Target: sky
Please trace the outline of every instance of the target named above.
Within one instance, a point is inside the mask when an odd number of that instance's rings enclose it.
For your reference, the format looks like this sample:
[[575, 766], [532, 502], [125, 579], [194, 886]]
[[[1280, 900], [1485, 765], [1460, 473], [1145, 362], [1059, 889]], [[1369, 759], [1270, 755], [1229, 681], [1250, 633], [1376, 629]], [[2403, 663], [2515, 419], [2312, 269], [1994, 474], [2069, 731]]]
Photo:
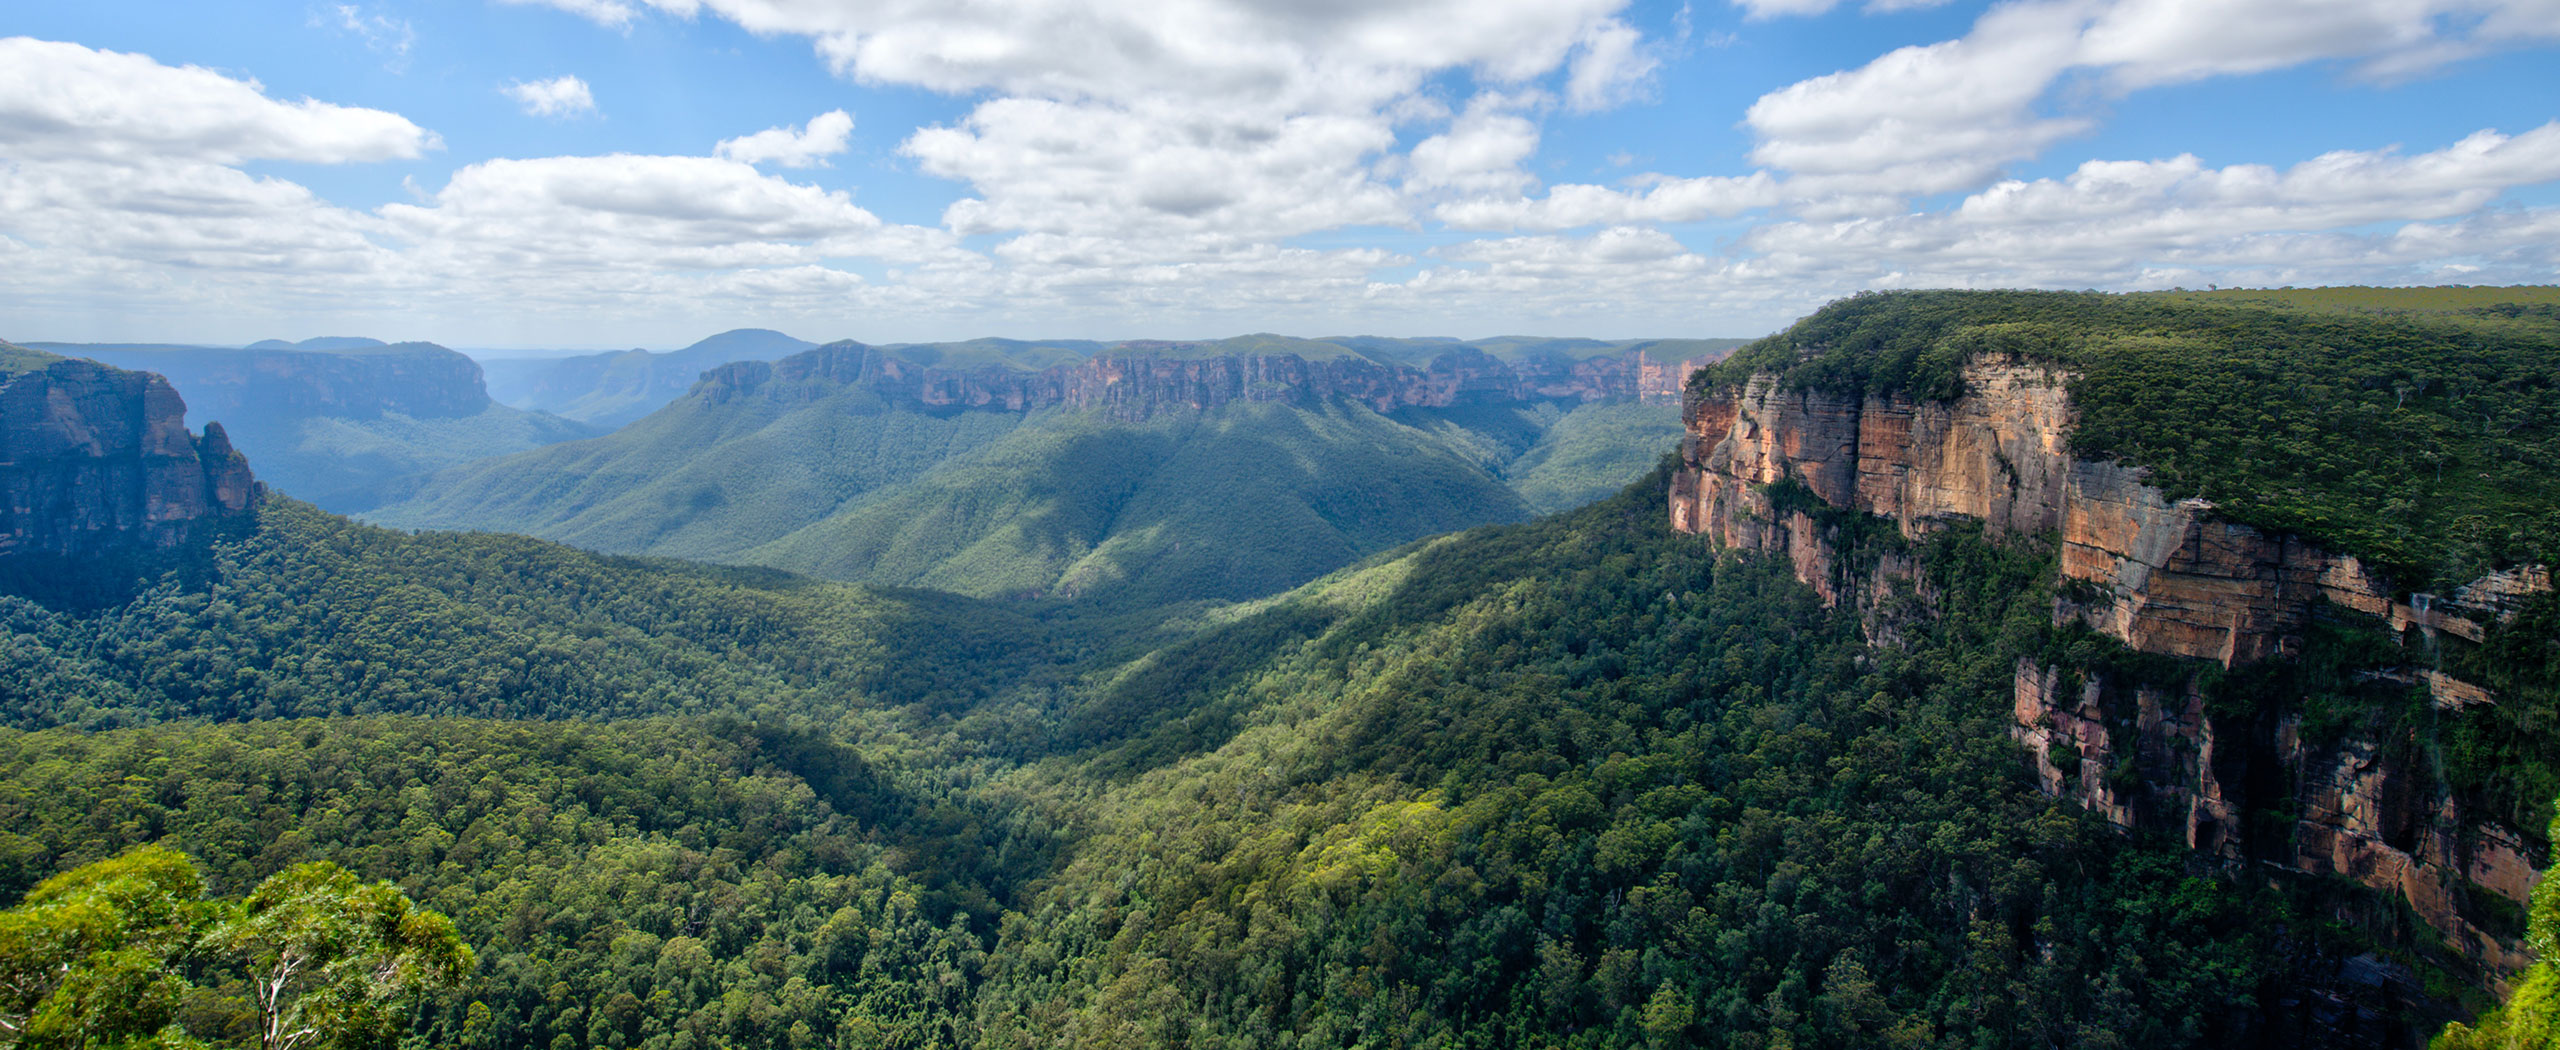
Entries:
[[86, 0], [0, 10], [0, 336], [17, 341], [155, 341], [213, 344], [351, 334], [479, 348], [674, 348], [729, 327], [773, 327], [806, 339], [1203, 338], [1240, 334], [1755, 336], [1863, 288], [1958, 287], [2098, 288], [2560, 282], [2560, 0], [1147, 0], [399, 0], [248, 2]]

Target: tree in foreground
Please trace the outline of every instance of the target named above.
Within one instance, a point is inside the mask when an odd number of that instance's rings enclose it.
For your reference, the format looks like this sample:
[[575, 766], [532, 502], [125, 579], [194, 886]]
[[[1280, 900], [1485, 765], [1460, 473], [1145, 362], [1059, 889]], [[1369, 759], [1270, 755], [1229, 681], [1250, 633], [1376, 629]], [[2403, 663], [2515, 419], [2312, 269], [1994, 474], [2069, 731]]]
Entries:
[[[2527, 943], [2536, 960], [2515, 982], [2506, 1001], [2473, 1024], [2452, 1024], [2431, 1043], [2431, 1050], [2545, 1050], [2560, 1048], [2560, 878], [2545, 878], [2533, 889]], [[2549, 828], [2555, 842], [2560, 842], [2560, 819]], [[2555, 860], [2560, 860], [2560, 846], [2554, 846]]]
[[0, 1048], [86, 1050], [203, 1047], [207, 1044], [180, 1019], [189, 993], [236, 978], [245, 982], [256, 1007], [259, 1050], [330, 1050], [391, 1044], [396, 1038], [402, 1010], [421, 990], [452, 985], [471, 969], [475, 958], [444, 915], [417, 908], [389, 881], [366, 882], [327, 861], [300, 865], [265, 880], [242, 901], [205, 900], [203, 877], [184, 853], [152, 845], [51, 878], [0, 917]]

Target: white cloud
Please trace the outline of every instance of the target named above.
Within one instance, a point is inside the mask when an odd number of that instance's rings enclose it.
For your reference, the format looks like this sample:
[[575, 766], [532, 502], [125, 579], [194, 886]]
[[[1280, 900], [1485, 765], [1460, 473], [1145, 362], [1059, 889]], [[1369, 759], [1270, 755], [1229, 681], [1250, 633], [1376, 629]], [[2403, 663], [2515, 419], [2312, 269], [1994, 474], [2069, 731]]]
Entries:
[[0, 40], [0, 154], [14, 161], [105, 160], [139, 164], [181, 160], [226, 164], [261, 159], [322, 163], [346, 163], [415, 158], [442, 145], [438, 137], [397, 114], [314, 101], [280, 102], [266, 97], [260, 84], [195, 66], [171, 67], [140, 54], [95, 50], [80, 45], [19, 37]]
[[2367, 76], [2400, 76], [2421, 72], [2497, 45], [2560, 37], [2560, 6], [2541, 0], [2126, 0], [2097, 15], [2083, 42], [2080, 64], [2107, 69], [2121, 86], [2133, 87], [2263, 71], [2329, 58], [2360, 58]]
[[846, 151], [855, 121], [845, 111], [838, 109], [812, 118], [802, 129], [774, 128], [717, 143], [716, 156], [749, 164], [771, 163], [793, 168], [828, 167], [825, 158]]
[[[415, 29], [406, 19], [396, 19], [387, 15], [368, 13], [357, 5], [335, 4], [327, 12], [335, 17], [334, 27], [361, 38], [369, 50], [389, 56], [391, 68], [396, 71], [404, 68], [406, 59], [415, 42]], [[316, 12], [312, 17], [313, 25], [324, 24], [322, 16]]]
[[1569, 69], [1564, 93], [1568, 103], [1575, 111], [1588, 112], [1612, 108], [1641, 96], [1661, 62], [1647, 47], [1640, 31], [1614, 18], [1587, 29]]
[[[2493, 45], [2560, 38], [2560, 5], [2546, 0], [2014, 0], [1991, 8], [1964, 38], [1892, 51], [1859, 68], [1815, 78], [1769, 93], [1751, 107], [1746, 119], [1758, 138], [1753, 160], [1794, 174], [1790, 187], [1813, 215], [1890, 214], [1907, 196], [1969, 190], [1990, 183], [2006, 164], [2028, 158], [2095, 125], [2089, 117], [2038, 112], [2058, 84], [2076, 70], [2094, 74], [2117, 92], [2217, 76], [2244, 75], [2326, 60], [2354, 60], [2367, 76], [2401, 76], [2430, 69]], [[1780, 2], [1755, 14], [1813, 13]]]
[[528, 115], [550, 118], [563, 118], [596, 112], [597, 108], [589, 85], [580, 78], [573, 75], [563, 75], [545, 80], [515, 83], [501, 89], [502, 93], [515, 100]]
[[913, 247], [930, 239], [889, 232], [886, 224], [843, 194], [766, 175], [743, 163], [712, 157], [618, 155], [494, 160], [464, 167], [424, 205], [386, 205], [381, 213], [405, 239], [437, 252], [475, 255], [474, 266], [491, 265], [514, 271], [509, 280], [541, 280], [540, 268], [692, 269], [813, 263], [825, 257]]
[[1750, 107], [1745, 118], [1761, 140], [1751, 155], [1756, 162], [1814, 179], [1825, 192], [1937, 193], [1976, 187], [1996, 175], [2001, 164], [2033, 156], [2055, 141], [2087, 129], [2086, 121], [2040, 117], [2031, 107], [2070, 64], [2086, 17], [2080, 4], [2014, 4], [1992, 10], [1963, 39], [1894, 50], [1859, 69], [1814, 78], [1765, 95]]
[[[1942, 212], [1827, 223], [1781, 223], [1757, 229], [1746, 240], [1754, 252], [1780, 259], [1849, 259], [1952, 282], [2121, 287], [2133, 285], [2144, 270], [2172, 262], [2191, 274], [2217, 268], [2287, 266], [2308, 273], [2335, 266], [2337, 272], [2305, 283], [2360, 279], [2375, 265], [2406, 265], [2420, 260], [2412, 247], [2426, 243], [2441, 255], [2519, 245], [2511, 235], [2460, 224], [2477, 242], [2468, 249], [2455, 248], [2431, 220], [2473, 220], [2507, 188], [2560, 179], [2560, 122], [2513, 137], [2485, 130], [2444, 148], [2411, 157], [2388, 151], [2334, 151], [2282, 170], [2252, 164], [2210, 169], [2190, 155], [2156, 162], [2089, 162], [2063, 179], [2001, 182]], [[2332, 232], [2358, 229], [2376, 223], [2402, 223], [2405, 235], [2388, 240]], [[2548, 223], [2549, 212], [2527, 212], [2529, 226]]]
[[1539, 127], [1513, 109], [1524, 100], [1490, 93], [1476, 97], [1446, 131], [1418, 142], [1409, 152], [1407, 189], [1448, 189], [1473, 193], [1519, 193], [1536, 181], [1520, 167], [1536, 153], [1540, 138]]
[[930, 174], [969, 181], [977, 194], [946, 209], [945, 224], [960, 234], [1021, 232], [1124, 237], [1156, 243], [1169, 236], [1204, 234], [1235, 243], [1275, 239], [1344, 225], [1405, 223], [1407, 215], [1395, 193], [1374, 177], [1366, 161], [1393, 146], [1393, 132], [1381, 117], [1310, 115], [1275, 118], [1198, 113], [1178, 104], [1132, 106], [1007, 98], [983, 103], [958, 126], [921, 129], [900, 148]]
[[[555, 8], [611, 28], [622, 29], [627, 27], [640, 15], [640, 8], [620, 0], [498, 0], [502, 3], [524, 6], [545, 6]], [[673, 5], [652, 5], [664, 7]]]
[[[1530, 182], [1503, 153], [1536, 142], [1536, 126], [1523, 116], [1463, 115], [1408, 164], [1395, 156], [1395, 127], [1430, 110], [1430, 77], [1461, 69], [1500, 91], [1534, 94], [1538, 78], [1556, 77], [1569, 105], [1595, 110], [1640, 94], [1660, 62], [1640, 32], [1615, 16], [1628, 0], [1423, 0], [1395, 4], [1230, 0], [1137, 4], [1084, 0], [995, 0], [966, 4], [903, 0], [856, 4], [817, 0], [645, 0], [668, 16], [718, 16], [759, 34], [803, 36], [833, 69], [858, 81], [991, 95], [956, 125], [919, 130], [900, 147], [929, 173], [969, 183], [974, 195], [948, 209], [947, 222], [961, 232], [1160, 234], [1215, 225], [1241, 243], [1345, 224], [1411, 224], [1412, 213], [1383, 180], [1381, 166], [1414, 170], [1430, 188], [1522, 189]], [[640, 5], [557, 0], [603, 24], [622, 24]]]
[[1553, 186], [1543, 198], [1475, 198], [1444, 203], [1435, 208], [1434, 216], [1453, 228], [1471, 230], [1559, 230], [1590, 226], [1692, 222], [1717, 217], [1731, 217], [1750, 210], [1778, 205], [1784, 198], [1780, 182], [1762, 171], [1746, 176], [1711, 176], [1653, 180], [1639, 192], [1579, 183]]
[[[1735, 4], [1745, 10], [1746, 17], [1752, 20], [1765, 20], [1781, 17], [1822, 15], [1839, 6], [1843, 0], [1734, 0]], [[1942, 6], [1948, 0], [1867, 0], [1862, 9], [1869, 13], [1885, 13]]]

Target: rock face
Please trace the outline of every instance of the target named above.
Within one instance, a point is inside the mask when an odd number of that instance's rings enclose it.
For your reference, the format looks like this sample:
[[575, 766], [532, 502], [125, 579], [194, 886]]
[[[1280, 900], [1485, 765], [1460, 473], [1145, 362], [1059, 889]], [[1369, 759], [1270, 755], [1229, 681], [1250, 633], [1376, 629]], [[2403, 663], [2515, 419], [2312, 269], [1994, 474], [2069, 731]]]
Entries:
[[364, 419], [391, 413], [422, 419], [456, 418], [480, 412], [490, 405], [478, 364], [465, 355], [427, 342], [321, 351], [306, 349], [135, 349], [47, 344], [42, 348], [99, 361], [116, 367], [157, 372], [186, 392], [197, 418], [229, 420], [236, 428], [251, 416], [283, 418], [326, 417]]
[[123, 371], [88, 361], [65, 360], [0, 379], [0, 556], [37, 555], [78, 557], [130, 549], [167, 549], [197, 538], [208, 526], [246, 513], [256, 491], [246, 460], [233, 450], [219, 425], [209, 425], [200, 438], [184, 426], [185, 405], [167, 381], [155, 374]]
[[1642, 354], [1507, 362], [1473, 347], [1456, 347], [1419, 369], [1361, 358], [1310, 361], [1294, 354], [1195, 356], [1187, 343], [1128, 343], [1080, 363], [1033, 372], [996, 367], [960, 370], [919, 365], [862, 343], [835, 343], [774, 362], [749, 361], [725, 365], [704, 375], [695, 393], [721, 402], [741, 397], [812, 401], [836, 385], [862, 383], [889, 400], [932, 408], [1022, 411], [1053, 406], [1103, 410], [1117, 418], [1137, 420], [1167, 408], [1206, 409], [1237, 401], [1311, 404], [1336, 397], [1361, 402], [1382, 413], [1406, 407], [1443, 407], [1541, 400], [1673, 402], [1687, 377], [1708, 360], [1655, 362]]
[[[2401, 596], [2359, 561], [2218, 518], [2204, 500], [2170, 500], [2135, 468], [2074, 458], [2066, 445], [2074, 417], [2062, 372], [2035, 362], [1988, 355], [1964, 368], [1964, 396], [1943, 402], [1780, 389], [1773, 376], [1693, 398], [1683, 410], [1689, 433], [1669, 496], [1672, 527], [1726, 546], [1783, 553], [1828, 602], [1867, 602], [1911, 581], [1910, 564], [1887, 557], [1863, 579], [1845, 578], [1830, 536], [1803, 510], [1776, 513], [1767, 485], [1791, 478], [1825, 503], [1886, 517], [1912, 538], [1960, 518], [1981, 521], [1988, 532], [2055, 536], [2066, 597], [2056, 599], [2055, 623], [2076, 619], [2140, 652], [2236, 666], [2292, 652], [2323, 602], [2382, 619], [2397, 636], [2431, 637], [2440, 632], [2475, 641], [2522, 596], [2551, 588], [2546, 567], [2494, 574], [2443, 598]], [[2514, 831], [2467, 818], [2414, 749], [2394, 740], [2310, 741], [2296, 718], [2252, 713], [2219, 719], [2207, 710], [2193, 675], [2172, 683], [2113, 680], [2022, 660], [2015, 671], [2014, 730], [2046, 791], [2076, 799], [2119, 825], [2165, 831], [2210, 855], [2347, 878], [2399, 897], [2452, 944], [2496, 972], [2512, 972], [2528, 961], [2517, 946], [2476, 926], [2475, 894], [2494, 894], [2522, 904], [2538, 874]], [[2441, 708], [2495, 702], [2485, 688], [2413, 667], [2399, 680], [2424, 685]]]

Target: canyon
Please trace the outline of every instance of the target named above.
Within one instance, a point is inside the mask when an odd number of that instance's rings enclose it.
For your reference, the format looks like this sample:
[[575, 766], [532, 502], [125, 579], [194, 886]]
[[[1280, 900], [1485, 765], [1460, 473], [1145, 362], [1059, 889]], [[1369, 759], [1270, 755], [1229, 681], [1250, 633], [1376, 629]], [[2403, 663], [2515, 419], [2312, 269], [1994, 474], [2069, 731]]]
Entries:
[[[1672, 527], [1718, 546], [1780, 554], [1829, 604], [1852, 603], [1878, 642], [1892, 640], [1891, 597], [1928, 595], [1929, 584], [1907, 553], [1888, 550], [1854, 558], [1840, 536], [1840, 513], [1877, 515], [1908, 541], [1960, 522], [1978, 522], [1988, 537], [2036, 537], [2053, 544], [2061, 578], [2052, 613], [2056, 627], [2076, 623], [2180, 670], [2167, 676], [2049, 665], [2029, 654], [2016, 662], [2012, 729], [2045, 792], [2073, 799], [2122, 827], [2166, 834], [2213, 858], [2344, 878], [2401, 900], [2454, 950], [2494, 973], [2513, 973], [2531, 961], [2519, 941], [2483, 927], [2488, 895], [2521, 907], [2539, 874], [2519, 832], [2466, 812], [2416, 749], [2397, 739], [2312, 733], [2298, 712], [2215, 709], [2202, 685], [2205, 668], [2236, 669], [2298, 655], [2316, 618], [2362, 619], [2401, 640], [2405, 665], [2379, 672], [2451, 712], [2497, 700], [2488, 688], [2444, 674], [2427, 657], [2444, 637], [2477, 643], [2525, 597], [2552, 588], [2548, 566], [2527, 566], [2491, 574], [2446, 595], [2410, 594], [2358, 559], [2220, 518], [2206, 500], [2169, 498], [2137, 467], [2073, 456], [2070, 373], [2056, 365], [1993, 352], [1966, 362], [1953, 400], [1784, 388], [1772, 374], [1694, 391], [1684, 407], [1685, 437], [1667, 508]], [[1795, 485], [1821, 505], [1786, 498]]]

